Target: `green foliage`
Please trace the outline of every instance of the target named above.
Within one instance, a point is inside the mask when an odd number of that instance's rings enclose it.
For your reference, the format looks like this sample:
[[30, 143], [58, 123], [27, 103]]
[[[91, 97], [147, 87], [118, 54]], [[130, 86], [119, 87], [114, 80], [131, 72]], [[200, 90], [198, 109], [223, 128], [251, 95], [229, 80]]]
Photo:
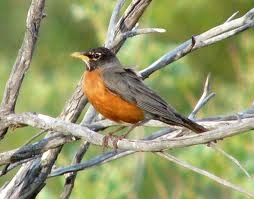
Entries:
[[[47, 17], [43, 20], [35, 53], [29, 71], [26, 75], [17, 103], [16, 112], [30, 111], [39, 112], [57, 117], [65, 102], [73, 91], [84, 70], [84, 66], [69, 56], [71, 52], [101, 45], [104, 41], [110, 16], [114, 3], [110, 1], [89, 0], [71, 1], [46, 1], [46, 11]], [[213, 90], [217, 93], [216, 97], [203, 108], [199, 115], [201, 117], [237, 112], [250, 106], [253, 99], [254, 80], [253, 78], [254, 70], [252, 66], [254, 61], [253, 30], [249, 30], [242, 34], [212, 46], [197, 51], [153, 74], [146, 82], [150, 86], [181, 112], [187, 115], [198, 100], [207, 74], [211, 72]], [[72, 198], [165, 198], [243, 198], [240, 194], [217, 184], [211, 180], [187, 170], [151, 154], [138, 153], [132, 156], [101, 166], [80, 172], [77, 178]], [[135, 66], [137, 70], [144, 68], [165, 53], [189, 38], [225, 21], [231, 14], [238, 10], [242, 14], [254, 5], [249, 1], [186, 1], [172, 1], [163, 0], [152, 2], [140, 23], [140, 27], [161, 27], [167, 29], [167, 33], [156, 35], [149, 35], [141, 36], [128, 40], [119, 53], [119, 57], [125, 65]], [[25, 20], [29, 2], [24, 0], [10, 0], [0, 2], [0, 32], [1, 38], [0, 59], [0, 98], [23, 37]], [[170, 151], [175, 155], [201, 168], [206, 169], [235, 183], [251, 189], [251, 184], [245, 176], [234, 165], [212, 149], [205, 146], [196, 146]], [[252, 174], [254, 159], [251, 153], [254, 149], [252, 134], [245, 134], [218, 142], [221, 147], [238, 158]], [[0, 144], [0, 151], [14, 148], [20, 145], [38, 131], [29, 127], [8, 134], [7, 138]], [[64, 181], [63, 177], [50, 179], [45, 189], [40, 193], [39, 198], [59, 198]], [[69, 165], [78, 144], [68, 144], [64, 150], [64, 155], [58, 158], [57, 166]], [[102, 148], [92, 147], [92, 149], [84, 159], [86, 160], [102, 152]], [[14, 172], [0, 179], [1, 185], [15, 173]], [[136, 132], [141, 139], [143, 130], [139, 128]]]

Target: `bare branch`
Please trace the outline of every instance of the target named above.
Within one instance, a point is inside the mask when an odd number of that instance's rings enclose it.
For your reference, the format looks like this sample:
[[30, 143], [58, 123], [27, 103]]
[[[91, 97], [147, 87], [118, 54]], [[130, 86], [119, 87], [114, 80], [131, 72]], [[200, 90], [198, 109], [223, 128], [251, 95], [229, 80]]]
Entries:
[[[43, 15], [45, 0], [33, 0], [30, 7], [27, 15], [26, 24], [26, 30], [22, 45], [19, 51], [15, 62], [13, 66], [12, 71], [6, 84], [4, 93], [0, 108], [0, 115], [4, 114], [8, 114], [14, 112], [16, 103], [21, 86], [26, 72], [28, 71], [34, 50], [35, 45], [38, 37], [40, 25]], [[0, 129], [0, 138], [2, 139], [7, 131], [7, 129]]]
[[38, 158], [40, 155], [36, 155], [30, 158], [24, 159], [21, 160], [11, 164], [9, 163], [6, 165], [4, 167], [0, 172], [0, 177], [6, 174], [10, 171], [16, 168], [16, 167], [21, 165], [25, 163], [33, 160], [34, 159]]
[[191, 39], [185, 42], [171, 51], [167, 53], [153, 63], [145, 69], [141, 71], [140, 70], [140, 75], [144, 78], [146, 78], [154, 72], [162, 68], [170, 63], [179, 59], [189, 53], [195, 50], [205, 46], [210, 45], [214, 43], [219, 41], [237, 34], [243, 31], [253, 27], [254, 23], [254, 9], [253, 9], [248, 12], [242, 17], [237, 19], [232, 20], [226, 23], [222, 24], [194, 37], [195, 41], [195, 45], [193, 45], [193, 39]]
[[201, 97], [193, 110], [189, 116], [189, 118], [193, 120], [198, 112], [211, 98], [215, 96], [215, 93], [210, 91], [210, 74], [208, 74], [205, 84], [203, 91], [203, 93]]
[[241, 164], [238, 160], [231, 155], [226, 152], [219, 147], [215, 144], [214, 143], [210, 143], [210, 145], [212, 148], [220, 153], [230, 160], [242, 170], [245, 175], [251, 180], [253, 181], [252, 177], [251, 176], [248, 172]]
[[119, 19], [120, 11], [123, 6], [125, 2], [125, 0], [118, 0], [112, 13], [108, 28], [106, 42], [105, 41], [105, 46], [110, 46], [111, 43], [113, 43], [115, 36], [115, 29], [118, 19]]
[[1, 153], [0, 154], [0, 165], [11, 163], [15, 163], [15, 162], [30, 158], [43, 153], [44, 152], [50, 150], [48, 149], [53, 149], [58, 147], [66, 143], [71, 142], [74, 140], [69, 136], [59, 135], [55, 136], [53, 136], [46, 138], [45, 138], [35, 143], [23, 146], [17, 149]]
[[168, 153], [164, 152], [159, 152], [155, 153], [162, 157], [179, 165], [183, 166], [183, 167], [191, 170], [195, 172], [205, 176], [217, 182], [218, 183], [237, 191], [251, 198], [254, 197], [254, 192], [250, 192], [241, 187], [219, 177], [211, 173], [193, 166], [186, 162], [173, 156]]
[[90, 105], [81, 123], [81, 125], [89, 124], [92, 123], [93, 120], [97, 114], [96, 111], [93, 106]]
[[[200, 134], [191, 135], [168, 140], [153, 141], [133, 140], [122, 139], [117, 142], [118, 149], [124, 149], [138, 151], [159, 151], [167, 149], [190, 146], [192, 145], [209, 143], [209, 142], [232, 136], [239, 134], [246, 131], [252, 130], [254, 127], [254, 118], [249, 118], [247, 119], [243, 119], [234, 123], [229, 126], [218, 127], [214, 130]], [[47, 129], [51, 128], [51, 130], [64, 133], [64, 134], [71, 135], [82, 138], [87, 141], [93, 144], [102, 146], [103, 144], [104, 135], [99, 134], [91, 130], [86, 127], [56, 119], [42, 114], [22, 113], [24, 114], [12, 114], [5, 116], [0, 117], [0, 127], [12, 124], [25, 124], [30, 125], [37, 128], [43, 129]], [[113, 148], [115, 147], [114, 140], [110, 139], [108, 145]]]
[[[143, 34], [159, 33], [163, 33], [167, 31], [166, 30], [161, 28], [150, 28], [136, 29], [137, 28], [133, 29], [124, 33], [120, 34], [115, 40], [115, 42], [114, 40], [115, 45], [117, 45], [123, 41], [130, 37], [132, 37]], [[113, 47], [113, 49], [117, 46], [111, 46], [112, 49]]]
[[[69, 198], [74, 186], [75, 181], [77, 173], [78, 172], [73, 172], [65, 175], [65, 179], [64, 190], [62, 193], [60, 198], [64, 199], [68, 199]], [[72, 165], [80, 163], [84, 155], [87, 151], [89, 147], [90, 144], [89, 143], [85, 141], [86, 142], [82, 143], [79, 149], [75, 155], [72, 162]]]
[[[128, 7], [121, 18], [119, 20], [113, 30], [115, 38], [124, 33], [133, 29], [145, 10], [149, 4], [150, 4], [151, 0], [133, 0], [131, 4]], [[119, 42], [121, 43], [117, 43], [114, 41], [111, 43], [109, 43], [109, 46], [106, 46], [114, 52], [117, 53], [120, 48], [124, 42], [126, 40], [123, 40]], [[108, 41], [105, 42], [108, 43]]]
[[239, 12], [238, 10], [237, 12], [236, 12], [228, 18], [225, 22], [226, 23], [232, 20]]
[[[54, 177], [65, 174], [66, 173], [83, 170], [99, 165], [110, 162], [117, 159], [124, 157], [131, 154], [136, 153], [135, 151], [123, 150], [112, 150], [114, 151], [107, 152], [103, 154], [97, 156], [83, 163], [81, 163], [73, 165], [60, 168], [53, 170], [49, 177]], [[157, 132], [155, 133], [146, 137], [144, 140], [153, 140], [162, 138], [163, 136], [171, 134], [173, 131], [169, 129], [164, 129]]]
[[[33, 161], [25, 163], [9, 183], [0, 190], [0, 198], [17, 198], [22, 195], [25, 198], [34, 198], [43, 187], [48, 176], [57, 157], [61, 150], [61, 146], [65, 143], [73, 141], [72, 136], [64, 136], [62, 133], [75, 136], [93, 144], [102, 145], [104, 136], [88, 129], [87, 126], [91, 127], [97, 123], [85, 126], [69, 123], [76, 121], [87, 102], [83, 94], [80, 81], [73, 95], [67, 103], [59, 117], [61, 119], [55, 119], [45, 115], [28, 113], [18, 114], [11, 114], [5, 106], [1, 106], [0, 111], [0, 129], [4, 129], [14, 124], [26, 124], [40, 129], [51, 130], [44, 139], [38, 142], [21, 147], [18, 149], [0, 154], [0, 163], [2, 164], [17, 163], [33, 158]], [[238, 134], [243, 131], [250, 130], [254, 128], [254, 115], [244, 114], [239, 121], [234, 117], [227, 117], [232, 120], [220, 121], [226, 117], [220, 116], [204, 120], [200, 123], [210, 126], [221, 126], [232, 122], [232, 125], [198, 135], [174, 137], [179, 134], [179, 129], [170, 135], [161, 136], [160, 140], [128, 140], [124, 139], [117, 142], [119, 149], [127, 149], [131, 151], [121, 150], [119, 154], [112, 154], [108, 153], [103, 155], [97, 160], [93, 159], [86, 164], [87, 168], [93, 166], [139, 151], [151, 151], [164, 150], [170, 148], [181, 147], [210, 142], [210, 141]], [[181, 45], [179, 48], [161, 58], [161, 62], [154, 63], [144, 71], [140, 71], [144, 78], [148, 76], [154, 71], [176, 60], [194, 50], [228, 37], [253, 26], [253, 10], [242, 17], [231, 21], [232, 17], [224, 24], [195, 37]], [[133, 0], [121, 18], [118, 20], [120, 11], [124, 3], [124, 0], [119, 0], [112, 15], [105, 44], [105, 46], [112, 49], [112, 51], [117, 52], [127, 37], [148, 32], [153, 30], [137, 29], [137, 22], [152, 0]], [[76, 171], [80, 168], [76, 167], [71, 175], [66, 178], [66, 189], [62, 196], [64, 198], [68, 198], [74, 185]], [[80, 162], [89, 144], [80, 147], [73, 161], [73, 165], [82, 165], [76, 163]], [[94, 119], [95, 112], [91, 108], [82, 122], [90, 123]], [[96, 130], [107, 127], [112, 124], [107, 123], [107, 126], [97, 126], [91, 129]], [[204, 96], [201, 104], [205, 104], [206, 100], [210, 99], [208, 94], [206, 99]], [[114, 148], [114, 140], [109, 140], [109, 146]], [[16, 103], [15, 95], [18, 95], [18, 90], [14, 94], [14, 101], [13, 111]], [[152, 121], [150, 124], [159, 125]], [[3, 173], [7, 171], [8, 167], [2, 172]], [[150, 68], [154, 65], [154, 68]]]

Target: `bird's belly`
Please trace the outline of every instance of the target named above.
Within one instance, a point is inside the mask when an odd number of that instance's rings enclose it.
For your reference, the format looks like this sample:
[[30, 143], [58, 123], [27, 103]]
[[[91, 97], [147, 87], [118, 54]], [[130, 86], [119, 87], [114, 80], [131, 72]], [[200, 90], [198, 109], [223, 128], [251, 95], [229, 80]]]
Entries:
[[144, 114], [142, 110], [134, 104], [128, 102], [124, 100], [123, 99], [106, 88], [100, 76], [100, 72], [98, 69], [91, 72], [85, 72], [83, 84], [83, 90], [90, 103], [94, 106], [95, 109], [105, 117], [114, 121], [119, 122], [136, 123], [144, 119]]

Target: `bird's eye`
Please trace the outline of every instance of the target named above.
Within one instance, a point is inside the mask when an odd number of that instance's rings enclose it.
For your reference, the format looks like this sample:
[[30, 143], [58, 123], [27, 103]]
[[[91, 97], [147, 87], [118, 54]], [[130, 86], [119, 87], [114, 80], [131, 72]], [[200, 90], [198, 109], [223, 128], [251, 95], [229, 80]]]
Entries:
[[101, 53], [96, 53], [93, 55], [94, 59], [99, 59], [101, 57]]

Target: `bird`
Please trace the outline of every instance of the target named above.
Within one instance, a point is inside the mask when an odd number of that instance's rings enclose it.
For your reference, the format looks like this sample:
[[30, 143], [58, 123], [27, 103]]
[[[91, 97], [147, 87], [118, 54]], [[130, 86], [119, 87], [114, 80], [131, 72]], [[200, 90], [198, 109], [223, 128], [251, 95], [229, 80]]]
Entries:
[[129, 123], [134, 125], [138, 125], [146, 122], [150, 120], [157, 120], [172, 126], [177, 126], [184, 127], [196, 133], [201, 133], [207, 131], [207, 129], [177, 112], [176, 110], [154, 91], [145, 84], [141, 77], [132, 69], [123, 67], [123, 66], [115, 54], [109, 49], [105, 47], [97, 47], [81, 52], [75, 52], [71, 54], [72, 57], [80, 59], [85, 63], [85, 70], [82, 83], [82, 89], [89, 102], [91, 103], [96, 110], [106, 118], [119, 123]]

